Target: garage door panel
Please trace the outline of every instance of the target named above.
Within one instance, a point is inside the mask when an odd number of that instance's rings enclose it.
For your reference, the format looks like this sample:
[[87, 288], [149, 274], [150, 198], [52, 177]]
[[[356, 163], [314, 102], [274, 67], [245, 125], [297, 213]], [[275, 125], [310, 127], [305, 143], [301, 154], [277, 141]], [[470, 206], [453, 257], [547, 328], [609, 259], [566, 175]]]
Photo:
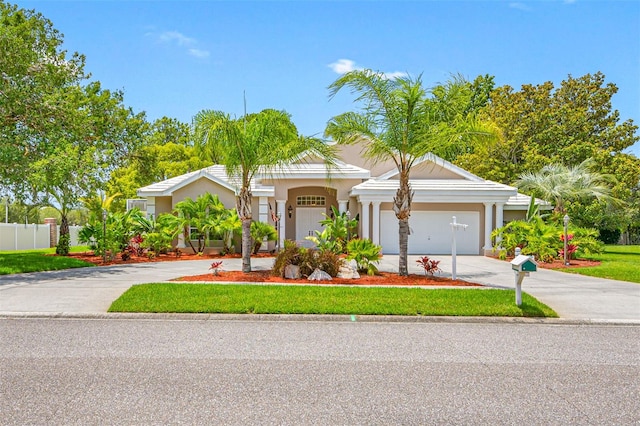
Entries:
[[[452, 216], [456, 216], [458, 223], [469, 225], [466, 230], [459, 230], [456, 235], [457, 254], [479, 254], [479, 246], [480, 216], [478, 212], [452, 212], [416, 211], [411, 213], [409, 224], [410, 230], [408, 245], [408, 254], [451, 254], [452, 233], [451, 228]], [[398, 254], [399, 247], [397, 219], [392, 211], [381, 211], [380, 216], [381, 227], [380, 232], [380, 239], [384, 254]]]

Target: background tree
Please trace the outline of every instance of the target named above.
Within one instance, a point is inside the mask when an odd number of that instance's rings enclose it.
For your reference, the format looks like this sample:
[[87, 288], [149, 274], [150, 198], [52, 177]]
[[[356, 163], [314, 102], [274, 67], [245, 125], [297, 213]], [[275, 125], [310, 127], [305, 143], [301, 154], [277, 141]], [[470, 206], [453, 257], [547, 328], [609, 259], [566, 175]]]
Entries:
[[40, 143], [44, 148], [41, 155], [27, 166], [28, 176], [26, 180], [33, 189], [32, 198], [36, 198], [58, 209], [61, 216], [60, 231], [61, 241], [64, 246], [63, 236], [68, 235], [68, 212], [78, 206], [82, 197], [87, 197], [103, 188], [112, 170], [132, 152], [138, 141], [138, 130], [143, 127], [144, 114], [136, 115], [123, 105], [123, 93], [102, 90], [99, 83], [95, 82], [84, 87], [70, 86], [65, 89], [64, 96], [59, 99], [58, 105], [66, 110], [65, 116], [61, 118], [62, 124], [58, 130], [42, 136]]
[[[598, 165], [599, 173], [615, 175], [618, 181], [612, 188], [612, 196], [626, 202], [625, 210], [635, 205], [630, 193], [640, 180], [640, 160], [635, 156], [622, 152], [640, 139], [637, 133], [638, 128], [631, 119], [621, 122], [618, 111], [612, 109], [611, 98], [618, 90], [614, 83], [605, 83], [605, 75], [599, 72], [576, 78], [570, 76], [557, 88], [550, 82], [537, 85], [523, 85], [518, 92], [508, 86], [498, 87], [490, 95], [489, 101], [479, 114], [483, 119], [493, 122], [499, 130], [500, 137], [490, 140], [486, 139], [477, 141], [470, 151], [457, 157], [455, 163], [479, 176], [507, 184], [513, 184], [526, 171], [537, 171], [550, 164], [558, 164], [573, 168], [591, 157]], [[571, 202], [567, 207], [569, 214], [584, 227], [626, 228], [630, 223], [623, 218], [630, 216], [621, 211], [615, 212], [615, 206], [592, 199]], [[612, 217], [618, 217], [619, 221], [611, 222]]]
[[60, 89], [84, 80], [84, 57], [76, 53], [68, 57], [65, 51], [61, 49], [62, 35], [55, 29], [50, 21], [35, 11], [20, 9], [16, 6], [0, 1], [0, 186], [20, 186], [28, 175], [27, 165], [41, 154], [44, 147], [41, 143], [43, 137], [59, 130], [66, 109], [60, 107], [57, 102], [60, 96]]
[[258, 172], [266, 172], [299, 159], [305, 151], [324, 159], [331, 165], [334, 158], [333, 148], [325, 144], [321, 140], [299, 136], [295, 126], [286, 112], [267, 109], [258, 113], [246, 115], [238, 119], [234, 119], [224, 112], [208, 110], [201, 111], [194, 118], [194, 136], [196, 149], [202, 153], [204, 158], [218, 164], [224, 165], [229, 176], [237, 180], [236, 199], [236, 208], [242, 224], [242, 272], [251, 272], [251, 253], [252, 245], [250, 229], [252, 221], [251, 195], [251, 182]]
[[137, 198], [137, 189], [148, 185], [206, 167], [212, 163], [201, 158], [194, 149], [189, 125], [183, 123], [175, 119], [164, 117], [155, 121], [144, 131], [140, 146], [128, 158], [123, 166], [114, 170], [107, 185], [107, 192], [112, 193], [119, 192], [124, 196], [116, 202], [116, 209], [125, 210], [125, 200], [129, 198]]
[[48, 203], [60, 210], [60, 245], [63, 253], [68, 242], [68, 214], [79, 202], [80, 197], [86, 196], [103, 187], [111, 171], [132, 152], [137, 143], [144, 120], [144, 114], [135, 114], [123, 105], [123, 94], [102, 89], [99, 82], [86, 83], [87, 78], [84, 73], [84, 57], [76, 53], [68, 57], [62, 46], [62, 36], [45, 17], [33, 11], [28, 11], [0, 2], [0, 9], [0, 152], [0, 185], [18, 199], [38, 204]]
[[370, 70], [358, 70], [344, 74], [329, 86], [331, 98], [347, 86], [356, 96], [356, 102], [361, 104], [361, 112], [348, 112], [332, 118], [324, 132], [340, 144], [347, 144], [362, 141], [366, 143], [367, 147], [364, 155], [373, 161], [393, 160], [399, 172], [399, 186], [393, 201], [393, 208], [399, 223], [399, 275], [408, 275], [407, 256], [410, 212], [413, 194], [409, 182], [411, 169], [416, 161], [429, 152], [449, 158], [464, 150], [465, 145], [477, 137], [488, 137], [491, 133], [475, 120], [472, 110], [474, 92], [468, 82], [456, 75], [449, 82], [434, 87], [428, 97], [420, 78], [403, 77], [389, 80], [384, 74]]

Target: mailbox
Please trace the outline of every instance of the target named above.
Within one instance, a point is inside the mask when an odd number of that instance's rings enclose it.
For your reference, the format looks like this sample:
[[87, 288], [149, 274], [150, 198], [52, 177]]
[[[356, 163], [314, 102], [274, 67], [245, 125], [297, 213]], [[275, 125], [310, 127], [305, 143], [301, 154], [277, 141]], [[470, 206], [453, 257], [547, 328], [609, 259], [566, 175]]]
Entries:
[[519, 255], [511, 261], [512, 269], [517, 272], [537, 272], [537, 264], [534, 259], [530, 256], [523, 255]]

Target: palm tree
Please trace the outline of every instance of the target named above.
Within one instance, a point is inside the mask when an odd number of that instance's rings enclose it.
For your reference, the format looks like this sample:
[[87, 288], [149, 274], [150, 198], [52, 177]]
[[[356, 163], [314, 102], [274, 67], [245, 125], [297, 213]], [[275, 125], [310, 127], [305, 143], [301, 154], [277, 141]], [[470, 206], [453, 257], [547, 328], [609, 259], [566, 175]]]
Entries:
[[547, 165], [537, 172], [524, 172], [516, 183], [518, 188], [548, 201], [553, 201], [555, 205], [554, 212], [559, 213], [565, 213], [565, 202], [585, 198], [595, 198], [606, 201], [618, 201], [612, 196], [611, 185], [616, 180], [613, 176], [591, 171], [595, 165], [593, 159], [588, 159], [575, 166], [567, 166], [555, 163]]
[[237, 182], [236, 197], [236, 208], [242, 224], [242, 272], [251, 272], [251, 255], [252, 243], [250, 229], [252, 220], [251, 199], [251, 182], [258, 172], [268, 172], [280, 166], [289, 164], [300, 158], [303, 152], [308, 151], [333, 165], [335, 149], [318, 139], [299, 136], [295, 126], [286, 112], [267, 108], [259, 113], [246, 115], [238, 119], [231, 118], [228, 114], [218, 111], [205, 110], [198, 113], [194, 119], [194, 127], [195, 147], [209, 160], [225, 166], [228, 175]]
[[413, 194], [409, 182], [411, 168], [418, 159], [431, 152], [448, 158], [473, 137], [491, 135], [473, 120], [468, 108], [472, 93], [469, 83], [459, 76], [446, 83], [432, 89], [428, 97], [420, 78], [402, 77], [390, 80], [384, 74], [370, 70], [356, 70], [343, 75], [329, 86], [330, 97], [334, 97], [341, 89], [348, 87], [356, 96], [356, 101], [364, 104], [360, 112], [348, 112], [332, 118], [325, 129], [325, 136], [331, 137], [339, 144], [363, 142], [367, 145], [365, 155], [374, 162], [392, 159], [399, 171], [399, 186], [393, 201], [394, 212], [399, 222], [399, 275], [408, 275], [407, 258], [410, 213]]

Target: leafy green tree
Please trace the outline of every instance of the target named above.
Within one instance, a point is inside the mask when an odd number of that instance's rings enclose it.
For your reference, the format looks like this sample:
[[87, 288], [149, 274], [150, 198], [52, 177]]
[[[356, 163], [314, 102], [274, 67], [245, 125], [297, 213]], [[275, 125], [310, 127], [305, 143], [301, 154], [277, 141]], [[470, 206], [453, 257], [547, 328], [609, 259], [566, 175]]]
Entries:
[[455, 162], [470, 171], [486, 178], [508, 184], [513, 182], [525, 171], [536, 170], [553, 163], [574, 166], [589, 158], [596, 157], [608, 165], [624, 150], [638, 141], [637, 128], [630, 119], [621, 123], [618, 111], [612, 110], [611, 99], [618, 89], [613, 83], [605, 83], [605, 75], [599, 72], [576, 78], [570, 76], [556, 89], [551, 82], [535, 85], [523, 85], [519, 92], [508, 86], [498, 87], [490, 94], [490, 101], [482, 111], [483, 118], [494, 123], [501, 131], [500, 138], [478, 140], [472, 152], [458, 157]]
[[598, 171], [604, 175], [615, 175], [617, 180], [612, 187], [611, 196], [626, 202], [624, 206], [614, 206], [596, 199], [582, 200], [572, 200], [567, 206], [567, 212], [583, 226], [596, 226], [601, 229], [627, 229], [630, 225], [634, 206], [632, 192], [640, 180], [640, 159], [622, 152], [640, 139], [637, 133], [638, 128], [631, 119], [621, 122], [618, 111], [612, 109], [611, 100], [618, 90], [614, 83], [606, 83], [604, 74], [599, 72], [576, 78], [569, 76], [557, 88], [550, 82], [537, 85], [523, 85], [519, 92], [508, 86], [498, 87], [490, 95], [490, 100], [481, 111], [481, 117], [494, 123], [499, 130], [499, 138], [477, 141], [469, 152], [462, 154], [455, 159], [456, 164], [484, 178], [512, 185], [522, 173], [538, 170], [552, 164], [561, 164], [573, 168], [591, 157], [598, 165]]
[[64, 96], [63, 91], [67, 87], [85, 79], [84, 69], [84, 57], [76, 52], [69, 57], [62, 48], [63, 36], [53, 26], [52, 22], [33, 10], [25, 10], [0, 0], [0, 185], [22, 188], [30, 172], [26, 166], [40, 157], [47, 147], [41, 143], [44, 137], [59, 132], [64, 125], [67, 112], [58, 102]]
[[103, 90], [98, 82], [85, 84], [84, 57], [76, 53], [68, 57], [62, 46], [62, 36], [45, 17], [33, 11], [27, 11], [1, 2], [0, 7], [0, 118], [0, 183], [18, 198], [38, 204], [49, 204], [59, 209], [60, 215], [61, 250], [66, 251], [69, 212], [79, 203], [79, 197], [85, 196], [102, 187], [109, 174], [130, 152], [139, 139], [138, 130], [145, 117], [141, 114], [134, 115], [132, 111], [124, 106], [122, 93]]
[[125, 208], [124, 201], [129, 198], [137, 198], [137, 189], [164, 180], [206, 167], [211, 164], [200, 157], [193, 147], [189, 126], [174, 119], [163, 117], [150, 124], [143, 134], [142, 145], [129, 156], [126, 163], [112, 172], [107, 188], [109, 193], [119, 192], [123, 194], [123, 198], [116, 203], [116, 207], [121, 210]]
[[251, 252], [252, 246], [250, 230], [252, 220], [251, 198], [251, 182], [258, 172], [268, 172], [280, 166], [294, 162], [306, 151], [331, 163], [334, 157], [333, 149], [318, 139], [299, 136], [295, 126], [286, 112], [267, 109], [258, 113], [246, 115], [238, 119], [232, 118], [224, 112], [207, 110], [199, 112], [194, 119], [196, 148], [203, 153], [203, 158], [225, 166], [228, 174], [237, 180], [236, 209], [242, 224], [242, 272], [251, 272]]
[[138, 140], [137, 134], [144, 121], [143, 113], [136, 115], [123, 105], [122, 93], [102, 90], [99, 83], [91, 83], [85, 87], [75, 86], [68, 87], [60, 103], [67, 111], [65, 127], [42, 137], [41, 144], [46, 147], [46, 152], [27, 166], [29, 173], [27, 181], [36, 194], [40, 194], [43, 201], [57, 208], [61, 214], [60, 236], [68, 234], [68, 213], [79, 204], [82, 197], [88, 196], [103, 188], [112, 170], [132, 152]]
[[473, 92], [469, 83], [457, 77], [443, 85], [439, 85], [432, 89], [429, 97], [422, 85], [421, 78], [404, 77], [390, 80], [384, 74], [370, 70], [358, 70], [344, 74], [329, 86], [331, 98], [344, 88], [350, 88], [362, 106], [360, 112], [348, 112], [332, 118], [324, 132], [340, 144], [346, 144], [364, 141], [367, 146], [364, 155], [374, 161], [393, 160], [399, 172], [399, 186], [393, 201], [393, 208], [399, 223], [399, 275], [408, 275], [407, 254], [408, 247], [409, 219], [411, 211], [412, 193], [409, 183], [411, 169], [417, 160], [431, 152], [449, 159], [463, 150], [474, 138], [491, 136], [488, 129], [475, 120], [470, 110]]

